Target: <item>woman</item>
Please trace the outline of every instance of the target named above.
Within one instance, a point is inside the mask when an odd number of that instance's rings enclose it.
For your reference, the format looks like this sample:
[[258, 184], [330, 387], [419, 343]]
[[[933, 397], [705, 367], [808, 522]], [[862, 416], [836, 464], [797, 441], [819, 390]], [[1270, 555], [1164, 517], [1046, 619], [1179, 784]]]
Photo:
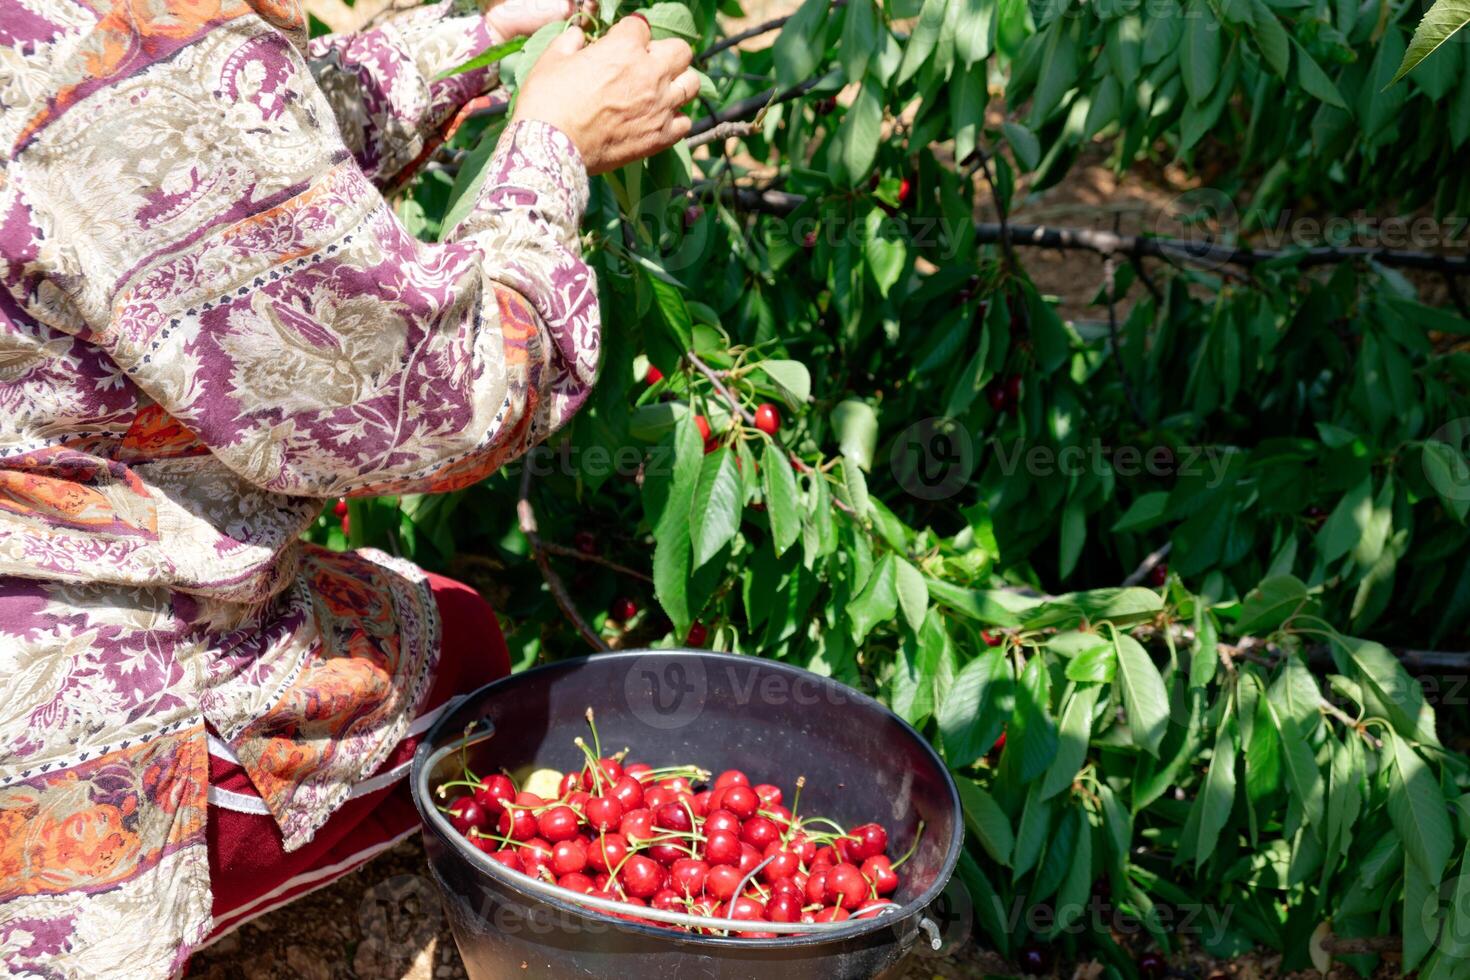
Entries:
[[419, 244], [400, 226], [380, 194], [427, 153], [463, 104], [497, 84], [493, 69], [439, 78], [481, 49], [570, 13], [565, 0], [512, 0], [483, 17], [432, 6], [366, 34], [308, 42], [298, 0], [0, 0], [0, 127], [8, 151], [0, 188], [0, 644], [0, 964], [12, 974], [167, 976], [207, 939], [344, 871], [414, 825], [400, 776], [415, 735], [444, 700], [508, 669], [493, 615], [473, 593], [376, 552], [332, 554], [299, 542], [325, 502], [340, 496], [444, 491], [471, 484], [565, 423], [593, 384], [600, 339], [595, 283], [578, 252], [588, 177], [662, 150], [689, 131], [680, 109], [699, 89], [686, 43], [651, 40], [646, 22], [628, 18], [591, 45], [573, 28], [553, 44], [526, 81], [473, 210], [442, 245]]

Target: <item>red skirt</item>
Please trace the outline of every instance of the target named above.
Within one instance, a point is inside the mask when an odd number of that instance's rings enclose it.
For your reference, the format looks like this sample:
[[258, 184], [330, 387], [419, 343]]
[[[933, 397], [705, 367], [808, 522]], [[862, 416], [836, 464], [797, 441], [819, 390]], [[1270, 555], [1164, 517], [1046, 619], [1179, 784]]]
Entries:
[[407, 735], [374, 775], [356, 785], [346, 803], [321, 827], [309, 843], [289, 853], [284, 850], [280, 831], [238, 761], [224, 744], [211, 735], [208, 841], [214, 924], [209, 943], [252, 919], [328, 884], [420, 829], [408, 788], [408, 770], [419, 739], [456, 698], [509, 673], [509, 654], [493, 610], [473, 589], [444, 577], [428, 576], [442, 619], [442, 649], [434, 685]]

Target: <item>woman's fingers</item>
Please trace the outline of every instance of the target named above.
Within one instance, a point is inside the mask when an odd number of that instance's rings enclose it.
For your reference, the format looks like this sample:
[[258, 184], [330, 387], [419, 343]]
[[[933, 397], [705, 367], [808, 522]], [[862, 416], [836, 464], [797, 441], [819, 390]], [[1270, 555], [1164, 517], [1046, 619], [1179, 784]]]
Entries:
[[581, 28], [576, 26], [569, 26], [565, 31], [554, 39], [547, 48], [547, 52], [560, 56], [567, 56], [583, 48], [585, 44], [585, 35]]
[[675, 98], [674, 106], [679, 107], [685, 106], [698, 96], [700, 88], [700, 74], [692, 68], [687, 68], [671, 83], [671, 90]]
[[684, 41], [675, 37], [651, 42], [648, 47], [654, 61], [660, 68], [666, 78], [673, 79], [692, 65], [693, 53], [691, 46]]
[[647, 21], [642, 15], [632, 14], [616, 22], [604, 35], [604, 40], [616, 40], [623, 43], [632, 44], [645, 49], [649, 48], [651, 41], [651, 30]]

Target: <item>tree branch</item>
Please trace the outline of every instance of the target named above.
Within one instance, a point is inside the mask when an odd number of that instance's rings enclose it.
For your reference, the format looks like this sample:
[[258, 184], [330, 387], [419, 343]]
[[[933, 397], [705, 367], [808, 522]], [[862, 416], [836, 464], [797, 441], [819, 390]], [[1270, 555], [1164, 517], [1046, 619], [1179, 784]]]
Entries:
[[531, 467], [524, 464], [520, 485], [517, 512], [519, 527], [528, 540], [534, 557], [548, 588], [561, 611], [593, 649], [606, 652], [608, 647], [577, 611], [560, 578], [551, 567], [545, 547], [539, 536], [537, 520], [529, 498], [531, 475]]
[[1164, 545], [1147, 555], [1137, 568], [1124, 579], [1122, 584], [1125, 588], [1137, 585], [1144, 580], [1151, 570], [1171, 552], [1172, 542], [1166, 542]]
[[1148, 428], [1148, 420], [1141, 407], [1130, 376], [1123, 360], [1120, 335], [1116, 313], [1116, 277], [1117, 255], [1107, 255], [1104, 260], [1104, 272], [1105, 278], [1104, 289], [1106, 294], [1109, 336], [1109, 344], [1113, 361], [1120, 378], [1126, 400], [1138, 424], [1144, 428]]

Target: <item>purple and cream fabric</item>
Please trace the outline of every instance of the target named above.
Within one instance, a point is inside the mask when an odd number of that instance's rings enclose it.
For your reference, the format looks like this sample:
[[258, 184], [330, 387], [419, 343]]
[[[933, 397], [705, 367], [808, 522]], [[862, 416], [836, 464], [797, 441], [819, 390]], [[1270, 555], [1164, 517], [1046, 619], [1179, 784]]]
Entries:
[[580, 258], [578, 228], [589, 190], [581, 158], [566, 136], [542, 123], [515, 123], [503, 134], [474, 208], [444, 243], [424, 244], [407, 233], [383, 199], [466, 102], [496, 84], [492, 71], [438, 77], [496, 40], [479, 17], [434, 6], [366, 34], [308, 42], [297, 0], [0, 0], [0, 367], [0, 785], [0, 969], [15, 975], [148, 977], [173, 973], [211, 927], [206, 841], [208, 739], [217, 738], [242, 762], [290, 847], [301, 846], [401, 737], [436, 665], [439, 620], [421, 572], [378, 552], [331, 554], [299, 540], [329, 497], [428, 492], [467, 486], [562, 425], [585, 399], [596, 373], [600, 330], [594, 279]]

